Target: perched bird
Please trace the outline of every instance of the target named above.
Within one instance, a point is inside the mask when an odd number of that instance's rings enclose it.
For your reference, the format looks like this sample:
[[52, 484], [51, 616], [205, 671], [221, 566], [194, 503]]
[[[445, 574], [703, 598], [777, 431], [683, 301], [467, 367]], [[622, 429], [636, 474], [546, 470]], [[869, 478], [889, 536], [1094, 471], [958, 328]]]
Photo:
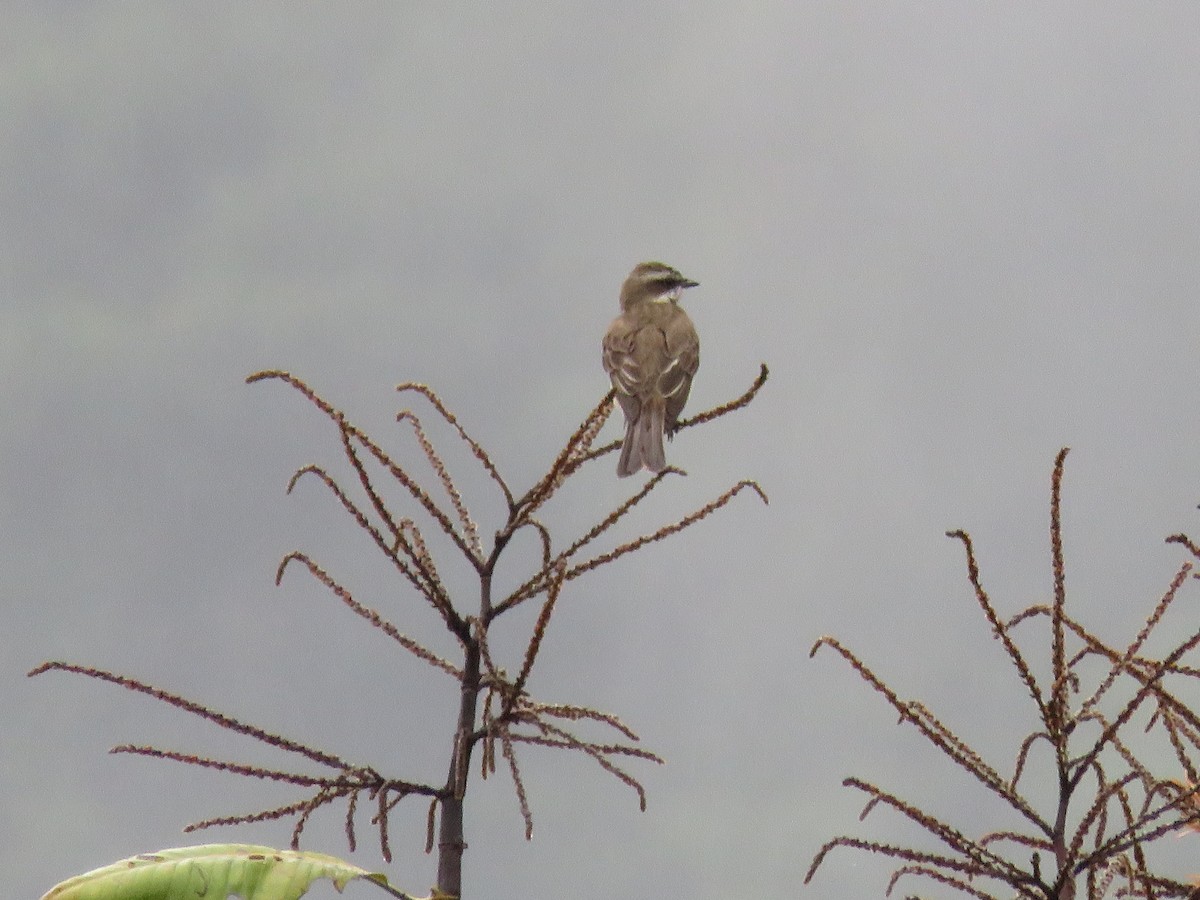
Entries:
[[678, 270], [659, 262], [646, 262], [636, 265], [623, 284], [620, 295], [621, 314], [613, 321], [603, 340], [603, 362], [626, 418], [626, 432], [617, 468], [618, 476], [625, 477], [643, 468], [657, 473], [666, 467], [663, 437], [672, 437], [688, 396], [692, 380], [699, 364], [699, 340], [693, 324], [678, 303], [683, 290], [699, 284], [682, 276]]

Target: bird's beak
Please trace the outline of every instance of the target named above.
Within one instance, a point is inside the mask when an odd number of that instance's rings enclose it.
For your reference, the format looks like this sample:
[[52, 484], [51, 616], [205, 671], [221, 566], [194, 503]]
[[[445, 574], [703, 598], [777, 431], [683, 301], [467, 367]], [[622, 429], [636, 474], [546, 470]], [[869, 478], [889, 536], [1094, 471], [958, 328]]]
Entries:
[[690, 280], [683, 280], [680, 284], [680, 288], [689, 288], [694, 287], [699, 285], [699, 282], [694, 281]]

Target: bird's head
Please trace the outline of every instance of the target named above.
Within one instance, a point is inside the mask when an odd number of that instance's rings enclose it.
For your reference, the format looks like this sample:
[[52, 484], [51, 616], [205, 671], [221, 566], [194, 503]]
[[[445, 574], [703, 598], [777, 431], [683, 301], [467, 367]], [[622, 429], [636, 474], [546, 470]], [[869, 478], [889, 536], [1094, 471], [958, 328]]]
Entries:
[[660, 302], [677, 301], [683, 289], [697, 286], [698, 282], [686, 278], [677, 270], [661, 262], [643, 262], [634, 267], [622, 286], [621, 295], [621, 305], [623, 309], [650, 302]]

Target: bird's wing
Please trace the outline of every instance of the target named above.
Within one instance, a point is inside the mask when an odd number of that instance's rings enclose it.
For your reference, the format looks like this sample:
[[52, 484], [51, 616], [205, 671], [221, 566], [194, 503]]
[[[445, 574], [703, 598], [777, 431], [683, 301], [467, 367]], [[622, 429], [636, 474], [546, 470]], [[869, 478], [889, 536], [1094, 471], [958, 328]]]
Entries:
[[614, 386], [618, 393], [636, 395], [643, 392], [645, 388], [646, 376], [638, 362], [639, 355], [636, 351], [642, 337], [640, 328], [626, 317], [622, 316], [614, 320], [603, 342], [603, 359], [605, 368]]
[[667, 361], [658, 381], [659, 392], [666, 398], [668, 427], [672, 426], [686, 404], [692, 380], [699, 364], [699, 339], [694, 327], [684, 310], [675, 305], [672, 315], [662, 328], [665, 337]]
[[640, 406], [639, 397], [644, 389], [644, 377], [636, 360], [637, 327], [627, 316], [621, 315], [614, 320], [604, 338], [602, 348], [602, 361], [618, 398], [627, 416], [635, 419]]

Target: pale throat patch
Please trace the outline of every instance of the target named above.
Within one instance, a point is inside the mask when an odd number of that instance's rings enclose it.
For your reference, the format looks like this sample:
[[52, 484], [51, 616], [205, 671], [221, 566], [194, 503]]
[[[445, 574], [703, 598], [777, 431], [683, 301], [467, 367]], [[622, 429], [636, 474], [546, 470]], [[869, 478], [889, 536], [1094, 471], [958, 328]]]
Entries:
[[677, 302], [682, 294], [682, 287], [674, 287], [654, 297], [653, 302], [660, 303]]

